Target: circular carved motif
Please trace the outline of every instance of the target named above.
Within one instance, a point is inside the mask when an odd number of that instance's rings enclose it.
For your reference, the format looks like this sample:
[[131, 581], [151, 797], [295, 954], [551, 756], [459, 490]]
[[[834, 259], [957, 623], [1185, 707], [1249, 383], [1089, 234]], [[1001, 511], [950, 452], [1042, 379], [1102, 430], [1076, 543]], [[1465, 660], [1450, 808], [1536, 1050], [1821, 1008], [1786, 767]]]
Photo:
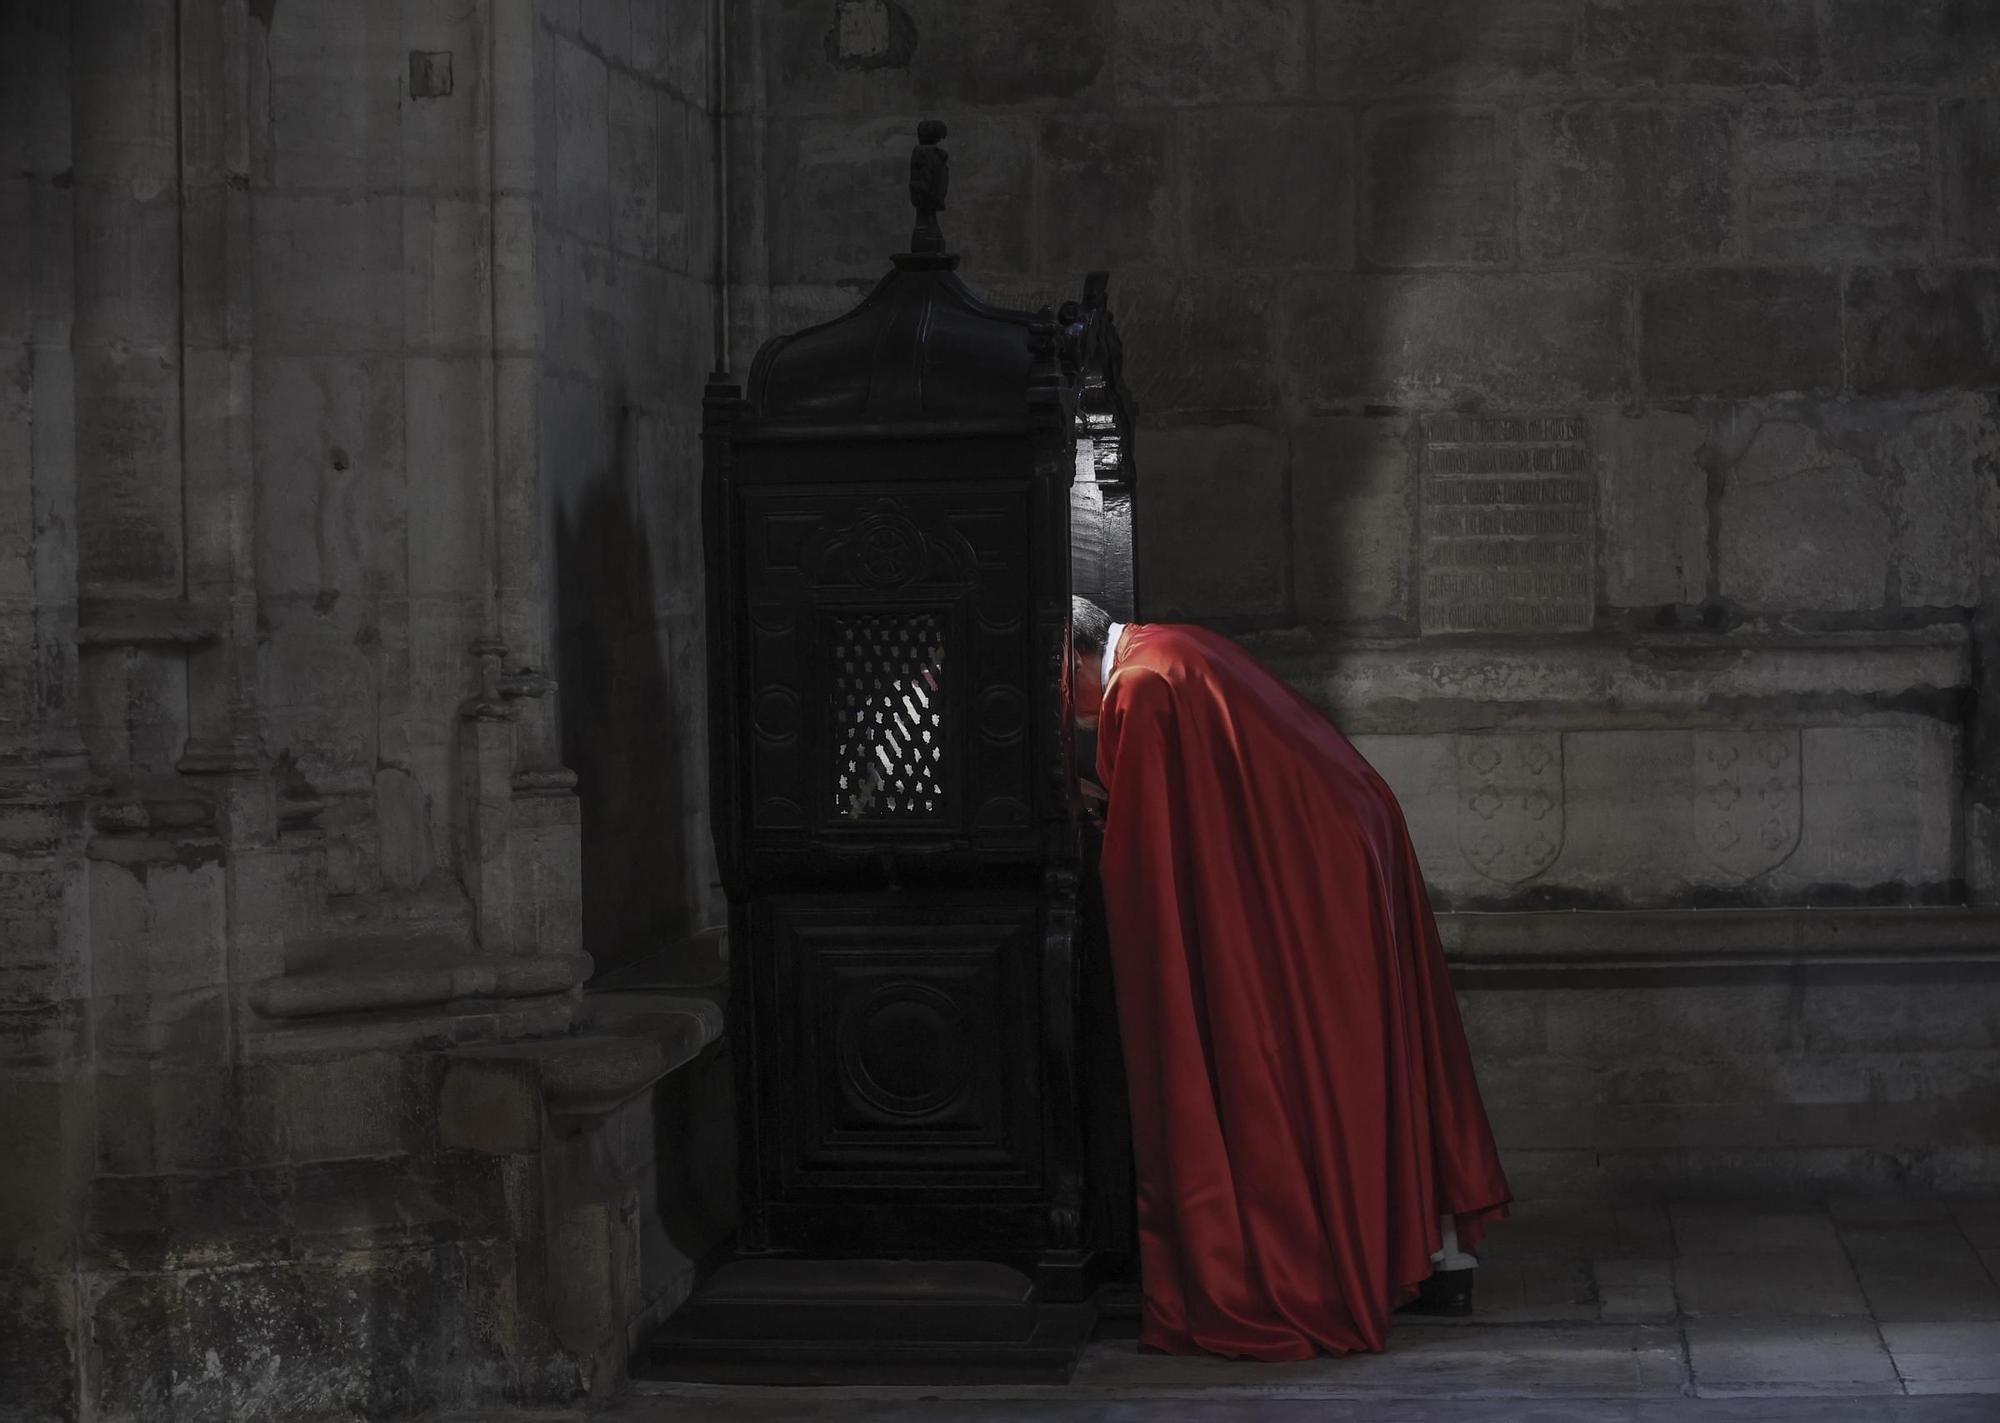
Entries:
[[904, 1117], [927, 1116], [951, 1105], [969, 1088], [972, 1067], [967, 1051], [970, 1035], [956, 1000], [931, 985], [906, 981], [882, 986], [846, 1017], [841, 1052], [843, 1074], [851, 1090], [867, 1105], [886, 1114]]
[[983, 693], [978, 702], [978, 724], [981, 731], [990, 741], [1006, 741], [1018, 737], [1024, 729], [1026, 718], [1026, 700], [1016, 688], [996, 685]]
[[785, 740], [796, 734], [800, 723], [799, 703], [796, 696], [791, 690], [780, 687], [772, 687], [764, 690], [755, 700], [752, 717], [753, 726], [760, 735], [773, 740]]
[[856, 526], [848, 541], [854, 574], [858, 581], [881, 587], [902, 585], [917, 577], [924, 565], [924, 547], [921, 533], [911, 522], [897, 514], [875, 513]]

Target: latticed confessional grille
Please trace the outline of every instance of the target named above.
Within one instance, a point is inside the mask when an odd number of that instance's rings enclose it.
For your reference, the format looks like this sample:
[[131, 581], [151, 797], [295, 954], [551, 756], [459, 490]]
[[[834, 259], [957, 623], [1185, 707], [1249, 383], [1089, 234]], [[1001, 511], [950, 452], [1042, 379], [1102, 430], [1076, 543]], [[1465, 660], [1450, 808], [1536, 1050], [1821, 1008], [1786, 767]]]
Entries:
[[836, 817], [849, 820], [917, 820], [935, 818], [945, 811], [944, 756], [947, 734], [944, 691], [946, 646], [944, 618], [937, 613], [884, 613], [835, 619], [835, 636], [830, 649], [834, 762], [834, 808]]

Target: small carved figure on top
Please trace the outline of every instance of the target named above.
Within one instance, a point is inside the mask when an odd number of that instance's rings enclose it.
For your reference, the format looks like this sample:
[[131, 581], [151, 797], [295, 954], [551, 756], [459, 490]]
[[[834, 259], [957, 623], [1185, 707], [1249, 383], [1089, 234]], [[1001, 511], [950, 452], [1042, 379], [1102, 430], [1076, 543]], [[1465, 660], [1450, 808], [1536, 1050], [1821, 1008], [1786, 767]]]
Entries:
[[910, 170], [910, 199], [917, 212], [917, 220], [911, 237], [911, 250], [915, 253], [940, 253], [944, 251], [944, 239], [935, 214], [944, 209], [948, 182], [948, 153], [938, 146], [946, 135], [946, 125], [940, 120], [924, 120], [918, 127], [918, 145], [912, 150]]

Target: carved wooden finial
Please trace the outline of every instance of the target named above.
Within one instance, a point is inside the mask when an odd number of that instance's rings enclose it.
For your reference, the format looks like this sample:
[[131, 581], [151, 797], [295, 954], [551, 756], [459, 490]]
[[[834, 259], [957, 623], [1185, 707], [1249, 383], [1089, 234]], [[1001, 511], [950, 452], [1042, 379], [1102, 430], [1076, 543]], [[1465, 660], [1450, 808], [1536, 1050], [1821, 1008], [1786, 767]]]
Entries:
[[918, 216], [911, 237], [911, 252], [916, 253], [941, 253], [945, 250], [943, 235], [936, 216], [944, 207], [948, 181], [948, 153], [937, 145], [946, 137], [946, 125], [941, 121], [933, 119], [919, 122], [918, 143], [911, 153], [910, 198]]

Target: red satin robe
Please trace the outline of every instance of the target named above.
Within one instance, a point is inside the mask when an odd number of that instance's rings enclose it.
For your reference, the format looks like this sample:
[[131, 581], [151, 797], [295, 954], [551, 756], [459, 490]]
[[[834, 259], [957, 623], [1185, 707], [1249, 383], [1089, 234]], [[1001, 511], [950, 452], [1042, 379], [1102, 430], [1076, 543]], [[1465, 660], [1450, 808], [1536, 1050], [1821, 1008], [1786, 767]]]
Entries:
[[1331, 721], [1242, 649], [1204, 629], [1160, 624], [1125, 627], [1104, 694], [1096, 759], [1107, 793], [1102, 875], [1132, 1111], [1143, 1295], [1141, 1346], [1274, 1361], [1384, 1347], [1393, 1307], [1413, 1296], [1440, 1244], [1440, 1214], [1454, 1215], [1460, 1246], [1470, 1250], [1511, 1199], [1482, 1104], [1419, 865], [1394, 794]]

